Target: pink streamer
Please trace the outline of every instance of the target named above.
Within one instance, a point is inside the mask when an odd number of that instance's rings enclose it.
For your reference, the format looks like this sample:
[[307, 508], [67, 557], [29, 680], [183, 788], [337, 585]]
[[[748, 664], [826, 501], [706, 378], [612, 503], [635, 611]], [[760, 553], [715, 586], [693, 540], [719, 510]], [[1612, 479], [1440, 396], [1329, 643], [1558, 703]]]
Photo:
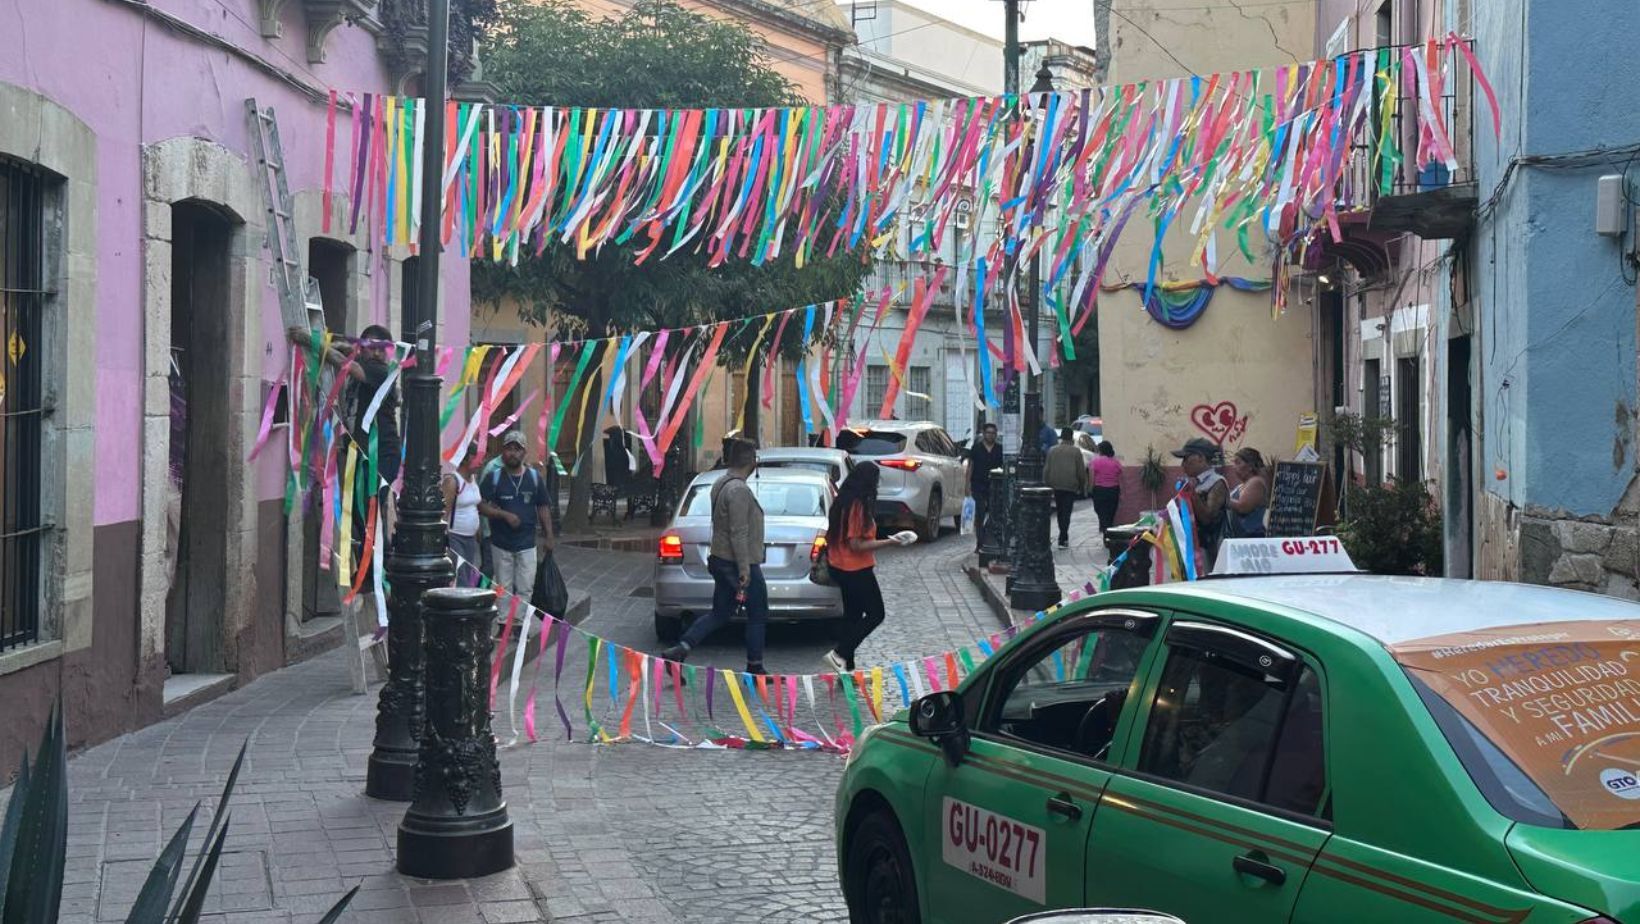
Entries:
[[923, 665], [931, 685], [931, 690], [936, 692], [942, 689], [941, 682], [940, 673], [936, 665], [935, 659], [931, 656], [923, 659]]
[[539, 387], [519, 403], [519, 407], [513, 414], [500, 423], [490, 428], [487, 434], [491, 437], [498, 437], [517, 422], [523, 413], [525, 408], [540, 395]]
[[251, 461], [257, 457], [265, 445], [270, 433], [272, 421], [278, 398], [286, 383], [286, 378], [282, 373], [280, 378], [276, 380], [265, 403], [258, 434], [253, 448], [246, 460]]

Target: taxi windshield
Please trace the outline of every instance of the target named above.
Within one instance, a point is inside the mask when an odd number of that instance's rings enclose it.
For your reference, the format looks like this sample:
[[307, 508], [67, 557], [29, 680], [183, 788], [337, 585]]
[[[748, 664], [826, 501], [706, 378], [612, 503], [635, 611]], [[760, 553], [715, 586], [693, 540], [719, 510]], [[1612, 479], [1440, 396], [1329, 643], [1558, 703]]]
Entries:
[[1590, 620], [1490, 628], [1415, 640], [1390, 647], [1391, 654], [1408, 672], [1455, 751], [1487, 799], [1506, 816], [1523, 823], [1594, 830], [1640, 829], [1640, 620]]

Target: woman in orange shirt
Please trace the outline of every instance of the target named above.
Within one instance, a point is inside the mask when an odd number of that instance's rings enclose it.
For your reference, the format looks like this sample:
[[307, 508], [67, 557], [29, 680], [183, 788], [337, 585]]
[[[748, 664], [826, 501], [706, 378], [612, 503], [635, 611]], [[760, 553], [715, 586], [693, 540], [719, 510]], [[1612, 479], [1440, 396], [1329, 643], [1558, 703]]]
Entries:
[[854, 468], [844, 481], [830, 509], [826, 548], [830, 573], [842, 596], [843, 612], [841, 636], [835, 648], [824, 655], [824, 661], [833, 672], [852, 672], [855, 668], [854, 658], [858, 645], [885, 620], [885, 607], [874, 570], [876, 550], [890, 546], [908, 544], [897, 534], [894, 538], [878, 539], [874, 514], [881, 469], [874, 463], [864, 463]]

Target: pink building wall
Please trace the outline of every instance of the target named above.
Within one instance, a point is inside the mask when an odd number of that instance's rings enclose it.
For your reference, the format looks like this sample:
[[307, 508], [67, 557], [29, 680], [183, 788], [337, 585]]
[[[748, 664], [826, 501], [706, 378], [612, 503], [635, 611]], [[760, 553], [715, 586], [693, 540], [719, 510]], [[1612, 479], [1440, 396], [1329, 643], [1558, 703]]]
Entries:
[[[200, 137], [225, 146], [256, 167], [243, 101], [252, 96], [276, 109], [292, 193], [322, 188], [327, 108], [236, 55], [210, 47], [143, 14], [140, 4], [123, 0], [0, 0], [0, 30], [16, 53], [0, 54], [0, 81], [35, 90], [84, 120], [98, 136], [96, 457], [94, 519], [97, 526], [139, 519], [143, 359], [144, 355], [141, 146], [180, 136]], [[255, 0], [154, 0], [149, 6], [230, 43], [319, 89], [383, 93], [390, 79], [377, 54], [375, 37], [355, 25], [340, 25], [329, 36], [325, 63], [309, 65], [305, 48], [308, 25], [301, 0], [287, 0], [282, 11], [283, 37], [261, 37]], [[261, 379], [276, 380], [286, 361], [287, 351], [265, 246], [250, 242], [258, 264], [251, 283], [261, 288]], [[467, 262], [449, 253], [443, 258], [443, 342], [465, 344], [469, 327]], [[398, 284], [380, 249], [358, 258], [373, 260], [369, 303], [375, 321], [385, 321], [390, 287]], [[257, 462], [260, 499], [282, 496], [284, 463], [279, 453], [267, 453]], [[338, 113], [338, 148], [346, 148], [348, 115]], [[338, 163], [338, 188], [346, 185], [346, 168]]]

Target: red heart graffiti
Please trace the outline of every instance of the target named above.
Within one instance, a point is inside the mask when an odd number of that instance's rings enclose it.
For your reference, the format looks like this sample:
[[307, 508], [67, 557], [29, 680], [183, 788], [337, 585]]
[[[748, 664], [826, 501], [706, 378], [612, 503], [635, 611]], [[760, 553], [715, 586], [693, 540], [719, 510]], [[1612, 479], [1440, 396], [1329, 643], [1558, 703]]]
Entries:
[[1198, 405], [1192, 409], [1190, 416], [1193, 424], [1219, 445], [1238, 441], [1245, 433], [1250, 417], [1240, 415], [1236, 405], [1229, 401], [1222, 401], [1215, 405]]

